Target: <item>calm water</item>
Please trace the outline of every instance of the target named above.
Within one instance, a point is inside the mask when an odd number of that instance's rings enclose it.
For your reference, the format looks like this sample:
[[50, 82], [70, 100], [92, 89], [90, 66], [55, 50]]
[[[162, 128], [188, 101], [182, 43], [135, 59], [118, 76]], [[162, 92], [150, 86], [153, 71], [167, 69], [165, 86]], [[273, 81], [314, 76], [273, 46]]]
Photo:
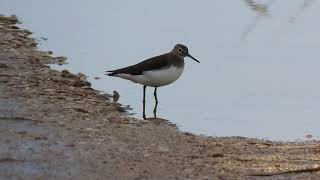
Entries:
[[[181, 129], [199, 134], [218, 136], [243, 136], [282, 140], [304, 139], [304, 135], [311, 134], [315, 140], [320, 138], [320, 61], [319, 57], [320, 37], [319, 11], [320, 3], [316, 0], [294, 0], [290, 1], [260, 0], [255, 4], [245, 0], [232, 0], [222, 1], [218, 0], [196, 1], [170, 0], [156, 1], [143, 0], [139, 1], [77, 1], [73, 0], [37, 1], [0, 0], [0, 12], [4, 14], [15, 14], [23, 19], [23, 27], [31, 29], [37, 38], [46, 37], [49, 41], [41, 41], [41, 48], [53, 50], [58, 55], [68, 56], [70, 64], [63, 67], [75, 72], [85, 72], [95, 88], [109, 92], [116, 90], [121, 94], [120, 103], [132, 105], [137, 117], [141, 117], [142, 86], [121, 79], [104, 77], [104, 71], [136, 63], [149, 57], [169, 51], [175, 43], [182, 43], [188, 46], [191, 54], [200, 60], [200, 64], [188, 59], [183, 76], [173, 84], [159, 89], [158, 94], [160, 102], [158, 112], [158, 116], [176, 123]], [[151, 88], [148, 94], [147, 112], [151, 116], [154, 103]], [[102, 77], [95, 81], [93, 77]]]

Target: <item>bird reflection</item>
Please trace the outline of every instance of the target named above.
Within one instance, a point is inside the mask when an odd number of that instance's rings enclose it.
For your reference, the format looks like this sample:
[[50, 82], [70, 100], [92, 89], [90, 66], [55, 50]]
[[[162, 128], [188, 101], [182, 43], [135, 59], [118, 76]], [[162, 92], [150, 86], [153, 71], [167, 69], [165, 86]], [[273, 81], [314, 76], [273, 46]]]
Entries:
[[253, 0], [244, 0], [251, 9], [261, 15], [267, 15], [268, 13], [268, 6], [271, 4], [269, 3], [273, 3], [274, 0], [272, 0], [267, 4], [257, 3]]
[[268, 16], [269, 14], [269, 10], [268, 10], [271, 5], [276, 1], [274, 0], [270, 0], [267, 4], [257, 3], [253, 0], [244, 0], [245, 2], [251, 9], [257, 13], [257, 15], [256, 15], [251, 23], [247, 25], [241, 36], [241, 41], [244, 41], [257, 25], [259, 21], [263, 18]]
[[299, 7], [296, 11], [289, 16], [288, 21], [290, 23], [294, 23], [298, 18], [299, 17], [305, 12], [307, 8], [311, 6], [315, 1], [316, 0], [305, 0]]
[[[257, 25], [262, 19], [267, 17], [270, 16], [270, 6], [274, 4], [275, 0], [270, 0], [266, 3], [257, 3], [260, 1], [254, 0], [243, 0], [250, 9], [254, 11], [256, 15], [252, 21], [248, 24], [244, 30], [241, 35], [240, 41], [242, 42], [246, 40], [249, 35], [254, 29]], [[280, 28], [282, 32], [278, 32], [275, 36], [275, 41], [279, 41], [291, 28], [288, 24], [294, 24], [306, 11], [306, 10], [316, 2], [316, 0], [303, 0], [303, 1], [299, 7], [293, 12], [292, 12], [283, 24], [283, 28]]]
[[304, 0], [302, 4], [293, 12], [291, 13], [284, 23], [282, 23], [282, 26], [281, 31], [276, 34], [274, 41], [278, 42], [283, 36], [284, 38], [284, 34], [287, 34], [290, 29], [291, 29], [290, 24], [294, 24], [306, 11], [306, 10], [316, 2], [316, 0]]

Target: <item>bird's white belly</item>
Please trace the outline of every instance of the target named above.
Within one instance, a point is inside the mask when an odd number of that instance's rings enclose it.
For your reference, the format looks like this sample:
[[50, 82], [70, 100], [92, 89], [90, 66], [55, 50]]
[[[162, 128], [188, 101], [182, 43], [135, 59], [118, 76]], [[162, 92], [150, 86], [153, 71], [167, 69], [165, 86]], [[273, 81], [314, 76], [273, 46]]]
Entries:
[[172, 66], [170, 68], [158, 70], [146, 71], [141, 75], [140, 75], [118, 74], [117, 76], [122, 78], [130, 80], [134, 82], [142, 84], [147, 86], [156, 87], [164, 86], [170, 84], [178, 79], [181, 75], [184, 69], [184, 67], [180, 67]]

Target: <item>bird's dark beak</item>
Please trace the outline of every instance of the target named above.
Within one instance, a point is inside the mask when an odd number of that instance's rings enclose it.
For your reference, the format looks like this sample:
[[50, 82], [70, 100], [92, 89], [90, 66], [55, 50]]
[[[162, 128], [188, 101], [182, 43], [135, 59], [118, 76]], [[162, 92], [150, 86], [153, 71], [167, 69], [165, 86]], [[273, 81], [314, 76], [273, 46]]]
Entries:
[[199, 63], [201, 62], [199, 61], [195, 58], [189, 54], [186, 56], [188, 57]]

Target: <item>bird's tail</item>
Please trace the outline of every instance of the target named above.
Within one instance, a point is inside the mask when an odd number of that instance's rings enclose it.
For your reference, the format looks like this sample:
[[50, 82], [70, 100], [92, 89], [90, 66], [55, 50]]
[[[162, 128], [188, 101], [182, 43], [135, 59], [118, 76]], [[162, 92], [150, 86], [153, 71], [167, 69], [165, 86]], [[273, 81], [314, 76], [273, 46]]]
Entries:
[[117, 73], [112, 70], [113, 71], [105, 71], [108, 72], [104, 75], [113, 76], [117, 74]]

